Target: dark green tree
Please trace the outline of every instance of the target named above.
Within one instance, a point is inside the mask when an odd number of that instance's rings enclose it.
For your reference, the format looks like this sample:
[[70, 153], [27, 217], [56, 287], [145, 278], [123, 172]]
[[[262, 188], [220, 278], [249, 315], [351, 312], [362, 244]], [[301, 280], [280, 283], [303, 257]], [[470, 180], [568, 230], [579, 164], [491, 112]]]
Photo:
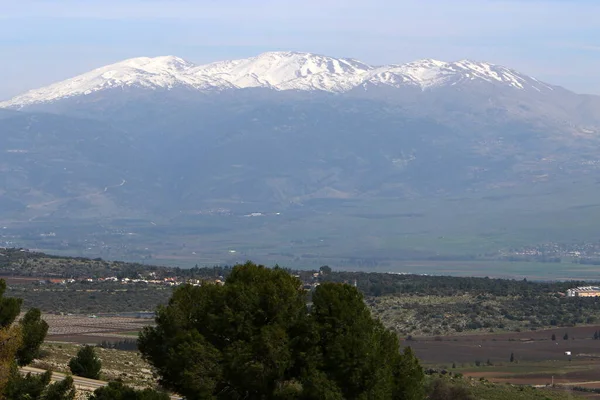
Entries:
[[74, 400], [76, 393], [73, 383], [73, 379], [69, 376], [60, 381], [50, 384], [52, 372], [48, 371], [40, 375], [36, 375], [28, 374], [24, 376], [20, 373], [14, 363], [11, 373], [11, 378], [4, 392], [4, 398], [0, 393], [0, 398], [8, 400]]
[[[422, 382], [423, 376], [417, 376], [422, 373], [418, 364], [413, 364], [412, 352], [408, 347], [406, 351], [407, 357], [402, 357], [399, 353], [399, 343], [396, 335], [384, 328], [380, 322], [373, 319], [361, 293], [352, 286], [328, 283], [319, 286], [313, 295], [312, 317], [318, 330], [320, 352], [323, 360], [318, 367], [337, 383], [345, 398], [391, 398], [395, 392], [401, 392], [406, 387], [414, 387], [407, 380]], [[416, 398], [403, 392], [403, 398]], [[413, 366], [418, 369], [413, 372]]]
[[6, 282], [0, 278], [0, 328], [4, 328], [10, 326], [15, 320], [19, 314], [22, 303], [22, 299], [16, 298], [11, 298], [3, 297], [6, 289]]
[[170, 398], [168, 394], [150, 389], [137, 390], [128, 386], [124, 385], [122, 381], [111, 381], [107, 386], [96, 389], [89, 400], [169, 400]]
[[190, 399], [296, 399], [300, 400], [385, 399], [415, 400], [424, 398], [422, 389], [423, 371], [409, 349], [400, 354], [397, 337], [372, 318], [361, 294], [349, 285], [327, 283], [318, 287], [312, 295], [313, 304], [309, 310], [301, 282], [279, 267], [271, 269], [249, 263], [233, 268], [224, 285], [182, 286], [175, 291], [167, 306], [158, 308], [155, 327], [145, 328], [139, 337], [139, 348], [144, 357], [156, 368], [162, 385]]
[[76, 393], [72, 376], [68, 376], [62, 380], [49, 385], [43, 394], [40, 400], [71, 400], [75, 399]]
[[401, 357], [399, 357], [399, 365], [394, 369], [395, 379], [394, 399], [405, 400], [416, 400], [425, 398], [424, 381], [424, 372], [412, 350], [410, 347], [406, 347]]
[[294, 346], [302, 344], [300, 339], [295, 339], [296, 333], [302, 329], [302, 319], [306, 320], [305, 294], [298, 280], [282, 269], [270, 269], [249, 263], [234, 269], [228, 277], [225, 285], [184, 286], [175, 291], [167, 307], [158, 308], [156, 321], [158, 326], [146, 328], [140, 336], [138, 346], [145, 358], [153, 364], [160, 376], [163, 385], [191, 399], [209, 398], [215, 393], [221, 393], [221, 397], [258, 396], [263, 393], [272, 393], [287, 379], [286, 374], [293, 366], [292, 354]]
[[76, 356], [70, 360], [69, 365], [70, 370], [74, 375], [92, 379], [99, 379], [101, 368], [101, 361], [97, 356], [93, 347], [88, 345], [86, 345], [79, 350]]
[[332, 271], [331, 267], [324, 265], [325, 266], [321, 266], [319, 271], [324, 275], [330, 275]]
[[5, 398], [11, 400], [40, 399], [44, 391], [49, 384], [51, 379], [52, 372], [48, 371], [40, 375], [36, 375], [28, 374], [24, 376], [20, 374], [15, 364], [12, 366], [11, 375], [5, 390]]
[[34, 308], [29, 310], [21, 320], [20, 322], [22, 335], [22, 343], [16, 354], [18, 365], [23, 366], [29, 364], [39, 355], [39, 349], [45, 338], [48, 330], [48, 325], [45, 321], [41, 319], [41, 313], [39, 309]]

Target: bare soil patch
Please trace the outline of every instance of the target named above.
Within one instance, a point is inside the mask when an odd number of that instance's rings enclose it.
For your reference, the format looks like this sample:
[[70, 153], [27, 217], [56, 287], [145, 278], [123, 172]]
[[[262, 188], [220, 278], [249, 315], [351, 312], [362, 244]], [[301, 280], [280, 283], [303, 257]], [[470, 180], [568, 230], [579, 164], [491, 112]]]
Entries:
[[143, 327], [153, 323], [153, 319], [125, 317], [117, 317], [103, 316], [93, 317], [82, 315], [57, 315], [47, 314], [42, 317], [49, 323], [49, 329], [47, 339], [49, 341], [59, 341], [81, 343], [98, 343], [102, 341], [120, 340], [127, 339], [136, 339], [131, 334], [132, 331], [140, 331]]

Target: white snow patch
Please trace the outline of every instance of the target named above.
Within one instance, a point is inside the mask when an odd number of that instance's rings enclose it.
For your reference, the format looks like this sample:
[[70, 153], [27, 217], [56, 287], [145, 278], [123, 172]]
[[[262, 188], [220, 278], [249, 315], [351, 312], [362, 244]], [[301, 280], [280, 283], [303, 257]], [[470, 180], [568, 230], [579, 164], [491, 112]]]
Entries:
[[323, 91], [337, 93], [345, 92], [361, 86], [367, 91], [369, 84], [396, 88], [415, 87], [425, 90], [445, 86], [452, 86], [469, 81], [480, 81], [517, 89], [533, 88], [538, 91], [553, 90], [550, 86], [510, 69], [494, 64], [464, 60], [451, 63], [432, 59], [420, 60], [404, 64], [375, 67], [353, 59], [328, 57], [311, 53], [289, 52], [268, 52], [246, 59], [217, 62], [198, 66], [174, 56], [134, 58], [99, 68], [89, 72], [46, 87], [30, 91], [0, 104], [0, 107], [18, 108], [37, 103], [46, 103], [77, 96], [88, 96], [100, 91], [112, 89], [139, 88], [154, 90], [171, 90], [177, 88], [186, 88], [203, 92], [220, 91], [229, 89], [258, 87], [281, 90]]

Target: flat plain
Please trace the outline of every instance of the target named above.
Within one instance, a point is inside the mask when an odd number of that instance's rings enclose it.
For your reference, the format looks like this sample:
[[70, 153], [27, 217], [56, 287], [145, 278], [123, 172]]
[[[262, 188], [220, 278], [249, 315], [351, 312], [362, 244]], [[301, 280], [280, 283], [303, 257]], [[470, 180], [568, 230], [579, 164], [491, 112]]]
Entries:
[[[472, 334], [445, 336], [440, 338], [426, 337], [403, 342], [413, 349], [426, 366], [443, 369], [475, 378], [483, 378], [491, 382], [541, 386], [554, 384], [566, 388], [577, 387], [600, 388], [600, 340], [593, 340], [594, 332], [600, 330], [600, 326], [594, 325], [533, 331], [492, 334]], [[564, 335], [568, 334], [569, 339], [563, 340]], [[553, 333], [557, 340], [551, 340]], [[513, 363], [509, 360], [513, 354]]]

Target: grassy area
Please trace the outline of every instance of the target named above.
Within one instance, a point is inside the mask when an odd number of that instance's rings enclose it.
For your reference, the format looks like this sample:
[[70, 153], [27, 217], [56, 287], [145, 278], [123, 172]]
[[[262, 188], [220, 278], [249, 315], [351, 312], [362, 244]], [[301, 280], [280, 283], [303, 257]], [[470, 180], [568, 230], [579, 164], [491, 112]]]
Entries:
[[[142, 359], [139, 352], [110, 349], [96, 348], [96, 352], [102, 363], [102, 372], [101, 379], [106, 380], [120, 379], [129, 384], [140, 387], [155, 387], [156, 382], [151, 370], [151, 366]], [[69, 360], [75, 356], [77, 352], [81, 347], [79, 345], [67, 343], [44, 343], [41, 348], [43, 356], [40, 360], [35, 361], [32, 365], [34, 367], [49, 369], [60, 372], [69, 372], [68, 364]]]
[[584, 376], [590, 375], [590, 379], [597, 370], [597, 365], [592, 365], [588, 362], [578, 362], [566, 363], [563, 361], [543, 361], [539, 362], [505, 363], [490, 365], [483, 365], [477, 368], [475, 365], [461, 366], [457, 366], [457, 368], [452, 368], [452, 371], [466, 375], [494, 377], [505, 379], [519, 379], [536, 378], [540, 376], [547, 376], [551, 379], [552, 375], [558, 378], [572, 374]]
[[[532, 330], [538, 330], [559, 326], [566, 326], [575, 322], [579, 326], [600, 321], [600, 309], [592, 302], [585, 307], [578, 307], [568, 302], [560, 300], [548, 295], [531, 298], [523, 298], [519, 296], [488, 296], [464, 294], [455, 296], [390, 295], [379, 297], [371, 297], [366, 300], [374, 314], [386, 325], [404, 336], [440, 336], [452, 334], [518, 332]], [[569, 309], [574, 307], [577, 309], [576, 321], [561, 320], [565, 315], [575, 317], [574, 313]]]
[[517, 386], [509, 384], [480, 383], [472, 385], [471, 390], [473, 397], [478, 400], [538, 400], [562, 400], [583, 399], [583, 396], [568, 389], [554, 389], [536, 388], [525, 386]]
[[496, 383], [483, 379], [468, 377], [462, 377], [459, 375], [452, 374], [448, 375], [433, 375], [428, 377], [428, 384], [431, 392], [434, 386], [439, 385], [445, 387], [463, 388], [463, 395], [457, 395], [444, 397], [438, 395], [439, 398], [453, 398], [462, 399], [469, 398], [475, 400], [553, 400], [584, 399], [583, 395], [567, 388], [551, 387], [534, 387], [527, 385], [516, 385], [508, 383]]

